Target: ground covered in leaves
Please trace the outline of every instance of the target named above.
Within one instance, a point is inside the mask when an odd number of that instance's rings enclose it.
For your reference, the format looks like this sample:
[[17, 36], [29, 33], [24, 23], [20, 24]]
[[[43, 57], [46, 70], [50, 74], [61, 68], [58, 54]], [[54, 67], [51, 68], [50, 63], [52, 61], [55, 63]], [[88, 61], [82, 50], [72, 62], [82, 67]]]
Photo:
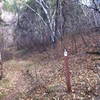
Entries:
[[[90, 44], [90, 42], [93, 46], [86, 47], [86, 45], [83, 45], [83, 41], [79, 39], [81, 39], [82, 38], [77, 38], [77, 49], [78, 53], [76, 53], [72, 54], [75, 48], [73, 43], [71, 42], [72, 40], [65, 39], [67, 40], [64, 42], [68, 48], [69, 54], [69, 61], [68, 59], [71, 75], [72, 93], [68, 94], [67, 89], [65, 82], [65, 77], [63, 71], [64, 62], [63, 57], [63, 53], [59, 53], [60, 51], [59, 49], [53, 50], [49, 50], [45, 52], [42, 53], [36, 52], [29, 53], [28, 55], [23, 51], [17, 51], [12, 59], [4, 63], [4, 77], [2, 81], [0, 81], [0, 100], [100, 100], [100, 74], [99, 76], [100, 70], [100, 60], [97, 59], [100, 58], [100, 56], [99, 55], [95, 55], [89, 54], [86, 53], [86, 50], [90, 51], [95, 50], [99, 50], [96, 48], [97, 49], [93, 48], [96, 47], [94, 44], [98, 43], [100, 38], [99, 39], [100, 35], [96, 35], [92, 34], [95, 39], [91, 39], [90, 37], [85, 37], [86, 43]], [[22, 52], [24, 52], [23, 54], [22, 56]]]

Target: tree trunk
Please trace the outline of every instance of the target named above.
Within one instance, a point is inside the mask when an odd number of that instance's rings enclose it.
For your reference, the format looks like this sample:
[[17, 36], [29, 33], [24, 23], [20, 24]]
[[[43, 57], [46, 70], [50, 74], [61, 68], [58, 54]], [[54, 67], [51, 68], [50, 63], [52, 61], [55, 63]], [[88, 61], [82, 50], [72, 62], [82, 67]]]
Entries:
[[0, 80], [2, 80], [3, 76], [3, 65], [1, 56], [1, 52], [0, 55]]

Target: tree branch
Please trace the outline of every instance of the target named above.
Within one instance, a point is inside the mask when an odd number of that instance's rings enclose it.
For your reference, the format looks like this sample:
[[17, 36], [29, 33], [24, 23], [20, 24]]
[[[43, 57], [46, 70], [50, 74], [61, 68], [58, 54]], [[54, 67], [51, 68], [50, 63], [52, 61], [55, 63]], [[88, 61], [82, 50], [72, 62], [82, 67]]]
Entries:
[[28, 5], [29, 4], [24, 3], [25, 7], [26, 6], [34, 12], [35, 14], [39, 16], [45, 25], [48, 26], [47, 24], [39, 13], [36, 12], [33, 8]]
[[89, 6], [86, 5], [81, 3], [81, 5], [83, 5], [84, 6], [97, 12], [100, 13], [100, 10], [98, 9], [96, 4], [94, 0], [93, 1], [93, 5], [94, 3], [95, 7]]

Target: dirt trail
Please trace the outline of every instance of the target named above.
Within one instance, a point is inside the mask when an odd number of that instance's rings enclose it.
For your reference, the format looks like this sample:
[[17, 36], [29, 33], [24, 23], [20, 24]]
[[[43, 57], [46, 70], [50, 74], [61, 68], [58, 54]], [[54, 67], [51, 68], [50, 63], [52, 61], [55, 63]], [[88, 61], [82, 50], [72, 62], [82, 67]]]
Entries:
[[29, 73], [20, 71], [18, 72], [16, 71], [13, 78], [14, 78], [13, 81], [14, 86], [13, 90], [9, 91], [11, 92], [9, 93], [8, 94], [6, 97], [5, 96], [3, 100], [14, 100], [19, 97], [20, 93], [26, 93], [33, 89], [35, 85], [32, 85], [35, 83], [33, 78], [31, 77]]
[[[66, 89], [65, 78], [63, 72], [63, 60], [62, 56], [60, 59], [53, 59], [53, 60], [49, 58], [48, 57], [47, 53], [42, 53], [44, 54], [32, 54], [31, 57], [30, 57], [26, 59], [17, 59], [6, 62], [4, 66], [5, 66], [6, 76], [10, 81], [11, 87], [12, 85], [12, 90], [5, 96], [3, 100], [18, 100], [20, 97], [20, 100], [21, 100], [21, 96], [23, 100], [27, 100], [25, 99], [23, 99], [22, 95], [24, 94], [28, 95], [26, 97], [30, 95], [33, 100], [36, 100], [33, 98], [38, 98], [38, 100], [47, 100], [48, 97], [51, 100], [56, 97], [59, 98], [61, 97], [61, 100], [66, 100], [66, 98], [69, 98], [69, 100], [82, 100], [79, 98], [83, 98], [85, 100], [91, 100], [95, 97], [95, 99], [94, 100], [98, 100], [100, 99], [99, 96], [97, 96], [93, 96], [97, 94], [98, 95], [100, 94], [100, 91], [98, 91], [99, 87], [98, 87], [97, 91], [95, 88], [97, 85], [98, 77], [97, 79], [97, 74], [95, 71], [95, 63], [100, 63], [100, 61], [92, 61], [93, 58], [98, 57], [94, 55], [81, 54], [73, 55], [69, 55], [69, 64], [71, 73], [72, 83], [72, 88], [74, 92], [70, 95], [66, 93], [62, 90]], [[61, 90], [59, 93], [58, 90]], [[40, 88], [38, 87], [43, 86]], [[76, 97], [75, 98], [75, 99], [72, 98]], [[62, 98], [64, 97], [65, 99]], [[38, 93], [37, 91], [38, 89]], [[17, 99], [15, 98], [19, 98]], [[31, 100], [30, 98], [29, 100]]]

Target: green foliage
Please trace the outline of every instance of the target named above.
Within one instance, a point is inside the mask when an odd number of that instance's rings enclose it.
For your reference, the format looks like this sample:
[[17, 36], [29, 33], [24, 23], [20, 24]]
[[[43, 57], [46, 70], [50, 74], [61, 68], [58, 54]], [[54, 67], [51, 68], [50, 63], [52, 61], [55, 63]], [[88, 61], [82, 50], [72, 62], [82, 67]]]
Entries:
[[24, 7], [23, 4], [26, 3], [30, 3], [34, 0], [4, 0], [4, 10], [12, 12], [18, 12], [18, 10], [23, 8]]
[[[4, 9], [8, 11], [15, 12], [19, 11], [17, 10], [23, 8], [23, 4], [26, 3], [30, 5], [31, 3], [35, 3], [35, 0], [4, 0]], [[55, 8], [56, 2], [56, 0], [45, 0], [46, 3], [52, 7], [50, 8]]]
[[12, 4], [11, 2], [8, 1], [10, 0], [5, 0], [4, 5], [4, 10], [14, 12], [16, 12], [17, 7], [16, 2], [17, 1], [13, 0]]
[[56, 3], [56, 0], [51, 0], [51, 7], [55, 7]]
[[35, 2], [35, 0], [28, 0], [26, 3], [30, 5], [30, 4]]

